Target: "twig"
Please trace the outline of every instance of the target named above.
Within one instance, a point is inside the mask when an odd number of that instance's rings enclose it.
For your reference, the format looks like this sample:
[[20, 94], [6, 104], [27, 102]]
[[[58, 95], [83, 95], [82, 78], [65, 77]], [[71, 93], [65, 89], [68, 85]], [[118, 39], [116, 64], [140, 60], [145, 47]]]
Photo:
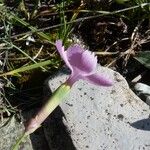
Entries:
[[119, 51], [115, 52], [94, 52], [96, 55], [107, 56], [115, 55], [119, 53]]
[[33, 58], [35, 60], [41, 52], [44, 46], [42, 45], [38, 52]]
[[137, 46], [138, 45], [137, 40], [138, 42], [137, 38], [138, 40], [138, 34], [139, 28], [144, 20], [143, 18], [141, 22], [140, 20], [140, 22], [134, 29], [132, 34], [130, 38], [131, 40], [131, 44], [130, 48], [126, 51], [127, 53], [127, 54], [124, 60], [124, 66], [126, 66], [131, 54], [134, 54], [134, 50]]
[[116, 41], [105, 50], [106, 52], [109, 51], [110, 48], [114, 46], [123, 41], [129, 40], [128, 36], [127, 38], [120, 39], [119, 41]]
[[140, 79], [141, 81], [141, 79], [143, 76], [147, 71], [145, 71], [143, 72], [137, 76], [133, 79], [132, 80], [131, 82], [134, 83], [138, 82]]

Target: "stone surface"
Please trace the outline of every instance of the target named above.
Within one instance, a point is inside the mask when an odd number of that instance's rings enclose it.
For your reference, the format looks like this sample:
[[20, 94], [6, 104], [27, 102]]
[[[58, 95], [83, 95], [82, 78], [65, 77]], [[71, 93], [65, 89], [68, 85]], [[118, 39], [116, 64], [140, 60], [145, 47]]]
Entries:
[[[63, 114], [62, 120], [67, 129], [74, 146], [78, 150], [134, 150], [150, 150], [150, 120], [149, 116], [150, 112], [149, 106], [140, 99], [130, 90], [128, 85], [124, 78], [119, 74], [109, 69], [100, 67], [98, 69], [99, 73], [104, 73], [115, 81], [114, 85], [111, 87], [99, 87], [88, 83], [84, 81], [78, 81], [73, 87], [70, 94], [68, 96], [65, 101], [60, 104], [61, 109]], [[61, 83], [65, 81], [68, 76], [65, 71], [60, 71], [55, 77], [50, 79], [48, 83], [53, 92]], [[48, 139], [50, 131], [45, 128], [46, 135]], [[61, 147], [61, 150], [65, 149]]]
[[[24, 128], [23, 124], [21, 124], [17, 121], [16, 121], [15, 117], [11, 117], [13, 118], [9, 118], [9, 121], [8, 119], [4, 119], [3, 122], [1, 120], [0, 125], [0, 150], [11, 150], [12, 146], [15, 144], [17, 139], [22, 135]], [[20, 149], [18, 150], [33, 150], [31, 142], [29, 138], [27, 138], [25, 142], [21, 144]]]
[[150, 106], [150, 86], [143, 83], [136, 83], [134, 87], [135, 90], [138, 96], [143, 100]]

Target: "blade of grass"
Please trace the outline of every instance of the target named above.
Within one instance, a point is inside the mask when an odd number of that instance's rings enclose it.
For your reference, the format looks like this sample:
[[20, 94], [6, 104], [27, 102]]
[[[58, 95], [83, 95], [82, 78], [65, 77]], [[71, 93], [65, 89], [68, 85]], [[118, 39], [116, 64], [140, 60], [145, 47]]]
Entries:
[[25, 15], [29, 20], [30, 15], [28, 9], [26, 9], [25, 2], [24, 0], [21, 0], [18, 7], [21, 11], [22, 13], [23, 11]]
[[63, 0], [61, 4], [60, 4], [58, 8], [59, 10], [60, 23], [64, 25], [62, 26], [61, 26], [58, 33], [59, 33], [59, 39], [63, 39], [64, 36], [66, 32], [66, 22], [65, 9], [64, 1]]
[[21, 52], [23, 54], [28, 58], [35, 63], [37, 63], [35, 60], [26, 53], [21, 49], [12, 43], [8, 42], [9, 41], [4, 40], [4, 42], [10, 45]]
[[[66, 40], [69, 35], [71, 33], [72, 29], [71, 28], [72, 28], [73, 24], [67, 24], [66, 20], [65, 21], [64, 23], [65, 23], [65, 27], [67, 28], [65, 29], [65, 34], [64, 34], [63, 43], [65, 43], [66, 42]], [[77, 17], [80, 12], [80, 11], [85, 6], [81, 4], [78, 8], [73, 15], [71, 19], [70, 22], [74, 21]], [[64, 19], [66, 19], [64, 18]], [[67, 25], [67, 26], [66, 26]]]
[[[115, 11], [110, 12], [108, 11], [99, 11], [83, 10], [78, 10], [79, 14], [81, 12], [85, 13], [89, 12], [87, 13], [98, 13], [98, 15], [93, 15], [95, 16], [91, 15], [93, 16], [83, 17], [78, 19], [74, 19], [73, 21], [66, 22], [67, 26], [69, 24], [71, 24], [83, 21], [90, 19], [98, 18], [98, 17], [110, 15], [115, 15], [116, 13], [116, 15], [123, 12], [139, 8], [140, 7], [144, 7], [149, 5], [150, 7], [150, 3], [142, 3], [144, 4], [133, 6], [134, 7], [130, 7], [123, 9], [122, 9]], [[13, 38], [14, 38], [25, 35], [26, 34], [30, 34], [36, 32], [38, 35], [38, 31], [39, 32], [51, 29], [57, 28], [65, 25], [63, 24], [65, 23], [62, 23], [48, 27], [37, 29], [35, 30], [37, 31], [31, 31], [23, 33], [16, 35], [10, 37]], [[75, 12], [77, 11], [75, 10], [74, 10]]]
[[13, 146], [11, 150], [19, 150], [19, 146], [21, 142], [22, 142], [26, 139], [28, 135], [27, 136], [24, 132], [21, 137], [17, 140], [15, 145]]
[[53, 63], [52, 62], [51, 60], [48, 60], [43, 62], [38, 63], [23, 67], [17, 69], [4, 73], [0, 74], [0, 77], [5, 76], [11, 75], [22, 72], [34, 69], [38, 68], [42, 66], [45, 66]]
[[51, 40], [51, 38], [49, 36], [42, 32], [37, 32], [37, 29], [34, 27], [30, 25], [30, 24], [16, 16], [15, 14], [11, 13], [10, 13], [14, 20], [20, 23], [26, 27], [28, 27], [31, 31], [35, 33], [41, 37], [47, 40], [50, 44], [55, 45]]
[[31, 18], [34, 18], [37, 14], [38, 10], [38, 6], [42, 4], [41, 3], [40, 0], [36, 0], [34, 3], [34, 7], [31, 13]]
[[[37, 63], [35, 60], [26, 53], [21, 49], [12, 43], [7, 42], [9, 41], [4, 40], [5, 43], [9, 44], [13, 47], [18, 50], [28, 58], [32, 61], [32, 62]], [[42, 67], [41, 68], [46, 71], [46, 69]]]

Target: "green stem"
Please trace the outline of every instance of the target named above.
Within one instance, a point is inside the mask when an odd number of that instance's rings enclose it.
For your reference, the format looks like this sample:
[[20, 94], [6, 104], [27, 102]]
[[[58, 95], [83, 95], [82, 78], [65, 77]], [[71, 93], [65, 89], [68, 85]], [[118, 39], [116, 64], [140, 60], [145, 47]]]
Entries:
[[37, 129], [39, 128], [42, 123], [53, 111], [60, 103], [66, 96], [70, 91], [71, 87], [71, 86], [65, 83], [66, 84], [63, 84], [59, 87], [57, 89], [52, 96], [48, 101], [41, 109], [36, 115], [35, 117], [30, 120], [29, 121], [28, 125], [25, 127], [25, 131], [22, 136], [18, 139], [16, 143], [12, 148], [12, 150], [18, 150], [19, 148], [20, 143], [26, 138], [27, 138], [28, 135], [32, 133]]
[[40, 126], [44, 121], [62, 101], [67, 95], [70, 92], [71, 86], [66, 84], [62, 84], [53, 94], [52, 96], [47, 102], [36, 115], [35, 117], [30, 120], [29, 121], [29, 122], [26, 127], [26, 131], [25, 129], [26, 134], [30, 134], [34, 132], [34, 131], [40, 127]]
[[12, 148], [12, 150], [18, 150], [19, 148], [20, 143], [28, 136], [26, 133], [22, 133], [24, 134], [18, 139], [16, 143]]

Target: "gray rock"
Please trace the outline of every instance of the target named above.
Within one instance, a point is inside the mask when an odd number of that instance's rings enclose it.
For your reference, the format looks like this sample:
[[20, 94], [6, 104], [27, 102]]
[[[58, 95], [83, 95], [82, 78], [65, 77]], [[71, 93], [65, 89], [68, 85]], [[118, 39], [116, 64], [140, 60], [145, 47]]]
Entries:
[[[0, 142], [0, 150], [11, 150], [12, 147], [16, 142], [19, 137], [21, 137], [22, 134], [24, 130], [24, 125], [20, 123], [17, 121], [16, 121], [15, 117], [11, 117], [13, 118], [9, 118], [9, 121], [8, 119], [4, 119], [4, 120], [0, 122], [0, 137], [1, 135]], [[29, 138], [28, 138], [23, 142], [25, 143], [22, 143], [19, 150], [33, 150], [31, 142]]]
[[141, 99], [145, 100], [145, 101], [150, 107], [150, 86], [147, 85], [143, 83], [136, 83], [134, 87], [135, 90], [137, 94]]
[[[99, 87], [86, 82], [87, 81], [78, 81], [72, 88], [71, 92], [68, 96], [65, 101], [60, 104], [61, 109], [64, 115], [63, 122], [67, 129], [74, 146], [78, 150], [134, 150], [150, 150], [150, 117], [149, 119], [150, 110], [148, 106], [131, 91], [125, 79], [118, 73], [106, 68], [98, 67], [98, 71], [105, 74], [110, 78], [114, 79], [115, 83], [112, 87]], [[62, 83], [69, 77], [61, 70], [55, 77], [50, 79], [48, 83], [51, 90], [53, 91]], [[47, 134], [51, 131], [46, 130]], [[63, 150], [63, 147], [60, 149]]]
[[147, 85], [143, 83], [137, 83], [134, 88], [136, 88], [134, 89], [140, 93], [147, 94], [145, 95], [150, 95], [150, 86]]

